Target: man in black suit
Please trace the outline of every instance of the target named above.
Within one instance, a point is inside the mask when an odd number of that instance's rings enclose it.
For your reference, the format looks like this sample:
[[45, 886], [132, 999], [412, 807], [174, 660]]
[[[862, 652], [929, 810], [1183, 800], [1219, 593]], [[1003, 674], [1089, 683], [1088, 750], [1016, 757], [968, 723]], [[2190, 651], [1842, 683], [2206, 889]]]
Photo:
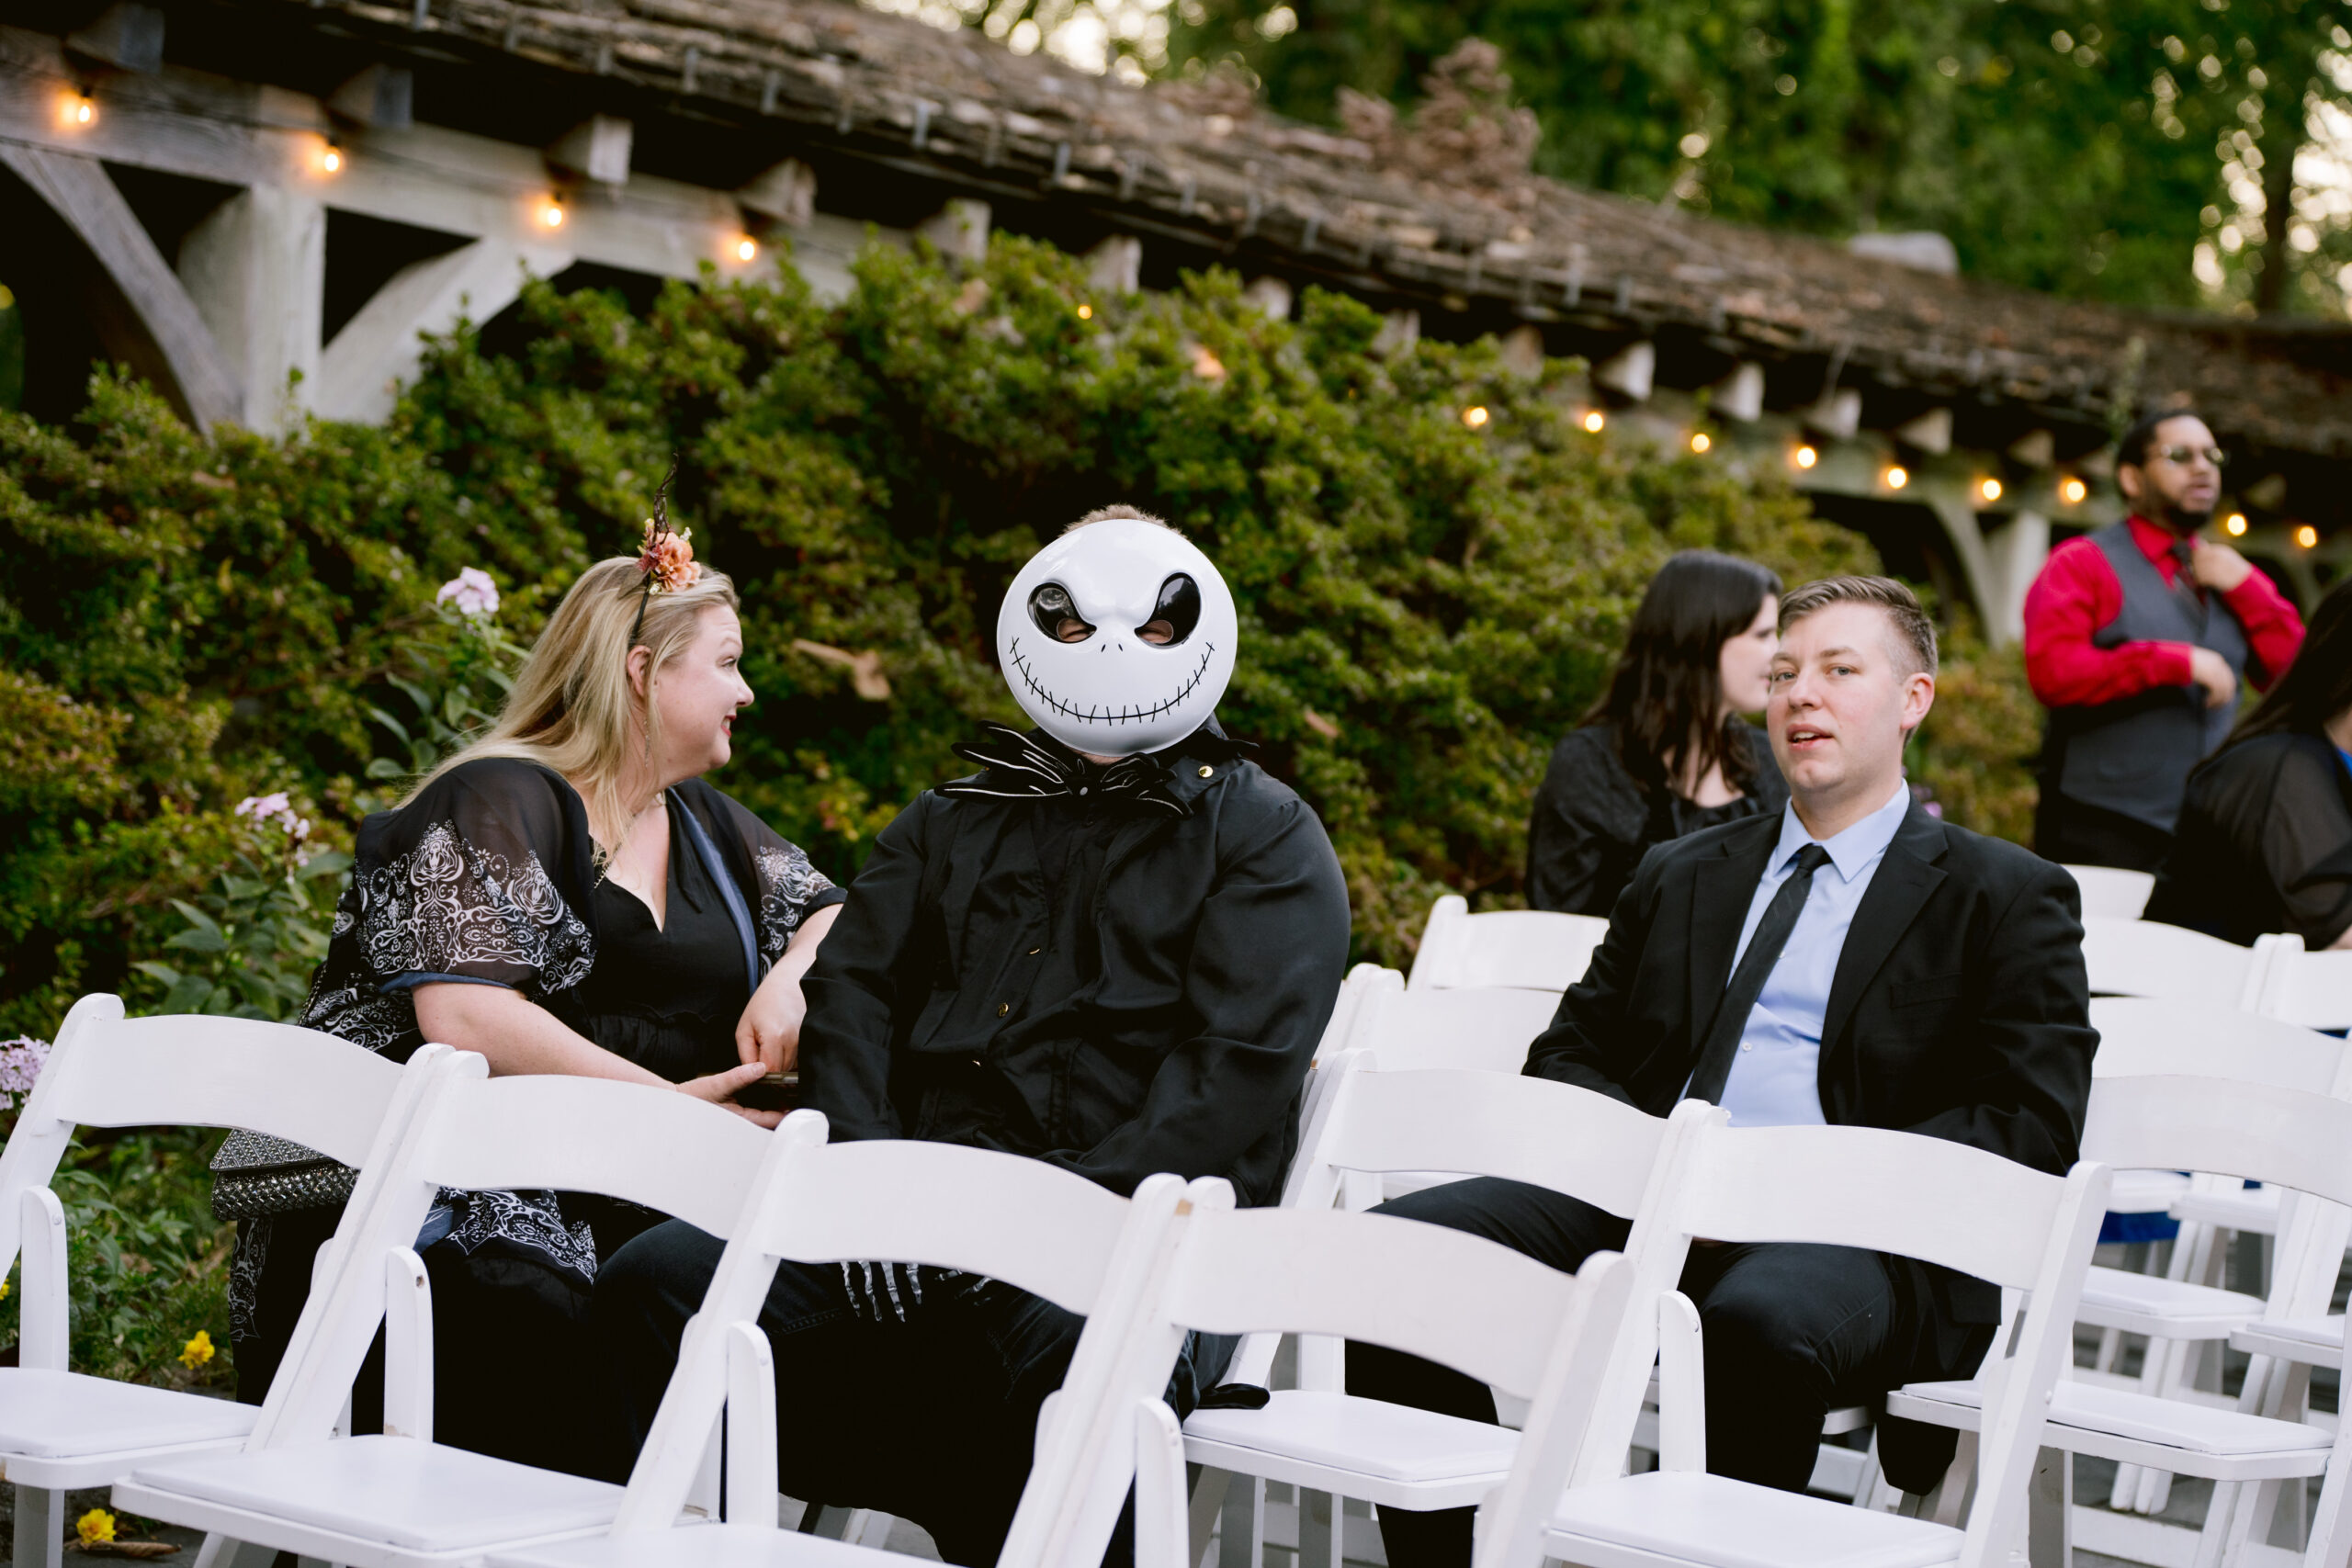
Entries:
[[[1784, 597], [1766, 720], [1792, 798], [1785, 812], [1707, 829], [1652, 849], [1613, 910], [1609, 934], [1530, 1055], [1524, 1071], [1611, 1095], [1657, 1116], [1687, 1095], [1725, 1106], [1736, 1126], [1830, 1122], [1898, 1129], [1962, 1142], [2055, 1174], [2076, 1159], [2097, 1037], [2089, 1025], [2077, 888], [2067, 873], [2020, 848], [1947, 825], [1909, 800], [1902, 751], [1934, 700], [1935, 633], [1908, 589], [1885, 578], [1838, 578], [1804, 585]], [[1982, 1358], [1998, 1316], [1998, 1290], [1986, 1282], [1881, 1253], [1808, 1245], [1734, 1246], [1698, 1243], [1680, 1280], [1704, 1325], [1708, 1465], [1713, 1472], [1790, 1490], [1805, 1487], [1827, 1409], [1867, 1400], [1907, 1382], [1968, 1376]], [[1626, 1239], [1626, 1222], [1544, 1189], [1491, 1179], [1439, 1186], [1385, 1205], [1385, 1212], [1481, 1234], [1566, 1270]], [[1350, 1392], [1491, 1422], [1491, 1396], [1471, 1379], [1391, 1350], [1349, 1347]], [[1384, 1508], [1381, 1522], [1395, 1568], [1467, 1563], [1471, 1510], [1417, 1515]], [[1881, 1430], [1881, 1458], [1896, 1485], [1926, 1491], [1951, 1458], [1951, 1434], [1893, 1421]]]

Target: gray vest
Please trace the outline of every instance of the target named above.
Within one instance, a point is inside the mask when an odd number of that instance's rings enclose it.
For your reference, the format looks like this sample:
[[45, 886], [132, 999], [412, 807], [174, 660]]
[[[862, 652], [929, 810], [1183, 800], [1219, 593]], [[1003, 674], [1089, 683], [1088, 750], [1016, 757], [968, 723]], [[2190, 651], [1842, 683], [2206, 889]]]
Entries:
[[[2062, 794], [2072, 799], [2117, 812], [2171, 832], [2177, 819], [2189, 772], [2224, 739], [2235, 718], [2234, 707], [2208, 708], [2201, 686], [2159, 687], [2111, 704], [2052, 709], [2044, 752]], [[2217, 592], [2207, 591], [2201, 615], [2167, 583], [2136, 544], [2128, 523], [2117, 523], [2090, 536], [2112, 569], [2122, 590], [2120, 613], [2093, 634], [2094, 645], [2106, 649], [2134, 641], [2186, 642], [2218, 652], [2243, 683], [2248, 651], [2245, 629]]]

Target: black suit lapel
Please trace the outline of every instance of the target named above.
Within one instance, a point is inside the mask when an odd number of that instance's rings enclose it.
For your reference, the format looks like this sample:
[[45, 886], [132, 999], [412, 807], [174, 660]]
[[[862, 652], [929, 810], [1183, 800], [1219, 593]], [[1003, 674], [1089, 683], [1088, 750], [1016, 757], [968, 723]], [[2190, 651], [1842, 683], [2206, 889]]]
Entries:
[[1947, 874], [1936, 864], [1946, 850], [1945, 833], [1941, 823], [1915, 804], [1909, 808], [1854, 915], [1838, 964], [1825, 1014], [1822, 1037], [1824, 1064], [1839, 1045], [1841, 1034], [1863, 987], [1873, 978]]
[[1695, 869], [1690, 925], [1690, 1047], [1694, 1053], [1706, 1036], [1728, 984], [1740, 930], [1781, 832], [1781, 818], [1778, 813], [1754, 818], [1739, 831], [1726, 835], [1717, 856], [1701, 861]]

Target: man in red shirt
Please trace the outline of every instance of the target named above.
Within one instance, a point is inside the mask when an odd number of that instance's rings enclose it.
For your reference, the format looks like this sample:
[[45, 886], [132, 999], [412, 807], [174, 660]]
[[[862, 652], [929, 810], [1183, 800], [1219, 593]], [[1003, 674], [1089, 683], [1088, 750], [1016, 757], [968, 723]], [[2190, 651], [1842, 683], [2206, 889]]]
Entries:
[[2266, 688], [2296, 655], [2303, 631], [2299, 614], [2268, 580], [2230, 547], [2196, 538], [2219, 497], [2223, 456], [2207, 424], [2192, 412], [2174, 411], [2144, 417], [2127, 431], [2119, 447], [2117, 480], [2133, 513], [2126, 521], [2060, 545], [2030, 589], [2025, 604], [2024, 655], [2030, 683], [2050, 713], [2042, 757], [2035, 848], [2053, 861], [2154, 871], [2167, 852], [2189, 772], [2225, 738], [2234, 717], [2242, 680]]

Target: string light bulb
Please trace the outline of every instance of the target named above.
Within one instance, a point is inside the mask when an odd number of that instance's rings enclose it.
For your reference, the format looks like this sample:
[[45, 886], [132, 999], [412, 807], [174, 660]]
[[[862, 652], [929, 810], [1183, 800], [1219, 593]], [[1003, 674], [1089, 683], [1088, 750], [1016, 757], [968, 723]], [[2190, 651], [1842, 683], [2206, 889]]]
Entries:
[[1583, 417], [1582, 427], [1589, 433], [1597, 434], [1602, 431], [1606, 423], [1605, 414], [1600, 410], [1596, 409], [1589, 412]]
[[1795, 450], [1793, 456], [1796, 466], [1802, 469], [1811, 469], [1818, 463], [1818, 454], [1815, 448], [1809, 445], [1800, 445]]
[[1983, 500], [1987, 502], [1998, 502], [2004, 492], [2004, 487], [1999, 479], [1988, 477], [1980, 483], [1979, 490]]
[[2297, 527], [2294, 535], [2296, 545], [2306, 549], [2314, 548], [2319, 541], [2318, 533], [2314, 526], [2307, 524]]
[[1463, 410], [1460, 418], [1465, 427], [1475, 430], [1484, 427], [1489, 421], [1489, 411], [1482, 405], [1472, 405]]
[[551, 230], [560, 228], [566, 220], [566, 213], [560, 198], [549, 197], [543, 204], [539, 212], [539, 219], [544, 227]]
[[2070, 475], [2064, 479], [2059, 485], [2059, 492], [2063, 501], [2069, 505], [2079, 504], [2087, 497], [2088, 488], [2085, 481], [2077, 477]]
[[1711, 449], [1712, 440], [1707, 432], [1694, 432], [1690, 440], [1690, 450], [1695, 454], [1703, 455]]
[[744, 263], [750, 263], [756, 260], [758, 254], [758, 243], [751, 237], [747, 235], [739, 238], [734, 246], [734, 253], [738, 260]]
[[1899, 465], [1892, 465], [1884, 470], [1883, 479], [1889, 489], [1901, 490], [1906, 486], [1910, 477], [1906, 469]]
[[71, 128], [86, 128], [93, 124], [96, 117], [94, 100], [86, 91], [70, 91], [60, 99], [59, 115], [62, 123]]
[[2242, 513], [2232, 513], [2224, 521], [2223, 527], [2228, 534], [2234, 537], [2242, 536], [2246, 533], [2248, 525], [2247, 520]]
[[1092, 307], [1089, 304], [1081, 303], [1077, 309], [1077, 316], [1082, 321], [1091, 320], [1093, 314]]
[[344, 155], [336, 144], [330, 141], [322, 145], [318, 161], [320, 169], [326, 175], [333, 175], [340, 173], [344, 164]]

